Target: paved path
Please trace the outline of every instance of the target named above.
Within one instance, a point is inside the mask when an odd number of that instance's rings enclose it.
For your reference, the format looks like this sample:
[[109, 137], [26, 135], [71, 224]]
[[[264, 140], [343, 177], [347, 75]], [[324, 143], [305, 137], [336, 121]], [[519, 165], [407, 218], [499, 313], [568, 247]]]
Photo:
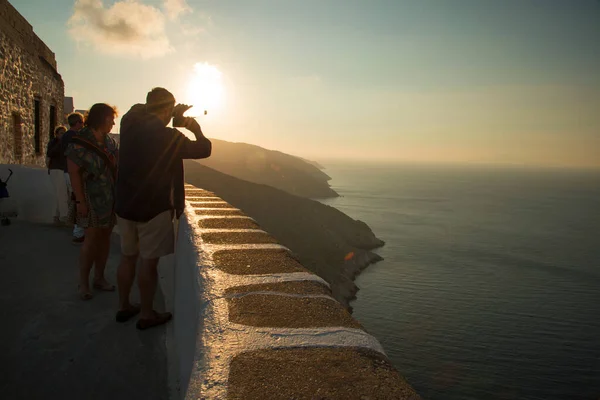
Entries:
[[[119, 325], [114, 321], [117, 293], [96, 293], [90, 302], [79, 301], [76, 290], [77, 276], [76, 266], [79, 248], [70, 244], [70, 233], [68, 229], [13, 220], [13, 225], [0, 228], [0, 398], [5, 399], [164, 399], [168, 398], [165, 329], [161, 328], [141, 332], [135, 329], [135, 320]], [[112, 248], [108, 263], [107, 278], [115, 283], [115, 273], [119, 258], [118, 236], [113, 235]]]

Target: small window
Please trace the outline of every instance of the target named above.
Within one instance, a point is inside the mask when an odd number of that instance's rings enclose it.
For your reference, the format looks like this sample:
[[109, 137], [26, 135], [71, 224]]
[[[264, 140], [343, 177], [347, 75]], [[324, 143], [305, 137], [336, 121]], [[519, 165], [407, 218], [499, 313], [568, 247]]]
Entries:
[[21, 116], [17, 113], [13, 113], [13, 151], [15, 163], [22, 163], [23, 150], [22, 141], [23, 136], [22, 131], [22, 121]]
[[35, 152], [37, 155], [41, 154], [41, 148], [40, 125], [40, 100], [36, 99], [34, 102], [34, 144]]

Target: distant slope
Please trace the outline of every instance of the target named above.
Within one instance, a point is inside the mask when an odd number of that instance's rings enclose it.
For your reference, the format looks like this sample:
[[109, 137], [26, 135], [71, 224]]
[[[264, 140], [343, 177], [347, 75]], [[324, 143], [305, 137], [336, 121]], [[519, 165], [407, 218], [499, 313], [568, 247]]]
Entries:
[[219, 172], [193, 161], [185, 161], [185, 171], [186, 181], [198, 187], [211, 191], [229, 203], [242, 210], [257, 221], [261, 227], [272, 235], [282, 244], [291, 249], [298, 260], [307, 268], [323, 278], [331, 284], [333, 293], [337, 300], [346, 306], [358, 290], [353, 281], [354, 277], [370, 264], [382, 258], [369, 250], [382, 246], [384, 243], [378, 239], [364, 222], [354, 220], [340, 211], [317, 201], [292, 195], [269, 186], [248, 182]]
[[325, 167], [321, 164], [316, 161], [310, 160], [300, 157], [298, 157], [302, 160], [316, 167], [321, 170], [325, 169]]
[[315, 165], [300, 158], [277, 151], [269, 150], [250, 144], [229, 142], [212, 138], [213, 150], [211, 157], [197, 162], [229, 175], [252, 182], [269, 185], [295, 195], [311, 198], [317, 198], [338, 197], [337, 193], [330, 187], [328, 182], [331, 178]]

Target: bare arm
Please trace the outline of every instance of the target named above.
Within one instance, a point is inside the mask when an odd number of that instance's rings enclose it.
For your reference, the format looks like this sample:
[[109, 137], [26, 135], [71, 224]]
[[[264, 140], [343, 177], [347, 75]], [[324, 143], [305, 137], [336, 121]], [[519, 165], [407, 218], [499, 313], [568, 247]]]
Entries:
[[67, 165], [72, 187], [77, 203], [77, 212], [81, 215], [86, 217], [88, 213], [88, 209], [85, 196], [82, 176], [81, 172], [81, 168], [74, 162], [70, 159], [67, 159]]

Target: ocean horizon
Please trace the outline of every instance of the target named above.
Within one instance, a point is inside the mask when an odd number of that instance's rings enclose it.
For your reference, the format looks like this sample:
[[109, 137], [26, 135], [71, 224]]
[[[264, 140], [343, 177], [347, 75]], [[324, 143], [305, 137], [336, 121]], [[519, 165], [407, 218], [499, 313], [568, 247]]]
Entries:
[[600, 247], [597, 243], [600, 231], [600, 170], [479, 166], [354, 163], [322, 162], [339, 197], [322, 201], [367, 224], [386, 245], [375, 251], [385, 259], [367, 268], [355, 281], [360, 289], [353, 304], [354, 315], [382, 344], [391, 361], [419, 394], [428, 399], [596, 399], [600, 397], [600, 275]]

